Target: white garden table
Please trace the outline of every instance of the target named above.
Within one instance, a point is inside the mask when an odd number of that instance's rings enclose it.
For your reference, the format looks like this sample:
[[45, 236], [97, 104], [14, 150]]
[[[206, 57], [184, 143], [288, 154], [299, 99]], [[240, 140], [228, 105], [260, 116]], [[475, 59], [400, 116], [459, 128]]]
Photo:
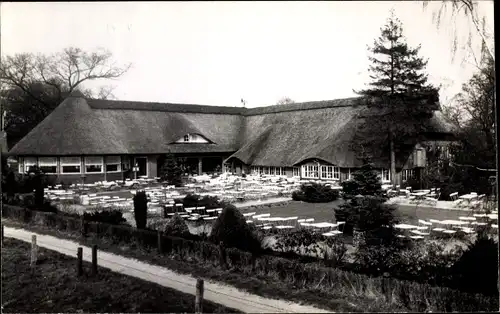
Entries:
[[469, 221], [474, 221], [477, 219], [474, 217], [461, 217], [463, 216], [459, 217], [460, 220]]
[[465, 194], [467, 195], [463, 195], [459, 197], [459, 199], [467, 201], [467, 205], [470, 205], [471, 201], [475, 199], [477, 199], [478, 195], [474, 194]]
[[394, 225], [394, 228], [407, 230], [416, 229], [419, 227], [417, 226], [406, 224], [396, 224], [398, 225]]

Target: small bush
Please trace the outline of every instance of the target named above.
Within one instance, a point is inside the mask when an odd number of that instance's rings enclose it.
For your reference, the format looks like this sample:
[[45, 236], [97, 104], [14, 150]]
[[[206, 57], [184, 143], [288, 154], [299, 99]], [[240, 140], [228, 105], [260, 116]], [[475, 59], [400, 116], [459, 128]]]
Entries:
[[145, 191], [137, 191], [137, 192], [133, 199], [134, 205], [134, 216], [136, 223], [136, 227], [139, 229], [144, 229], [146, 228], [147, 220], [147, 204], [148, 200]]
[[118, 210], [105, 210], [101, 211], [96, 211], [89, 213], [84, 213], [84, 219], [87, 221], [91, 221], [105, 223], [114, 225], [118, 225], [122, 224], [126, 222], [126, 220], [123, 216], [122, 212]]
[[362, 245], [355, 251], [354, 256], [355, 262], [359, 272], [367, 274], [374, 276], [380, 276], [385, 272], [389, 272], [393, 271], [395, 266], [399, 263], [398, 254], [396, 248], [389, 246], [380, 246]]
[[205, 207], [206, 209], [221, 208], [222, 208], [228, 205], [227, 203], [221, 200], [216, 196], [206, 196], [200, 197], [202, 196], [192, 193], [188, 193], [182, 202], [184, 208], [195, 207]]
[[313, 203], [324, 203], [333, 201], [337, 200], [339, 196], [339, 191], [331, 189], [331, 187], [324, 184], [316, 183], [308, 183], [301, 185], [300, 191], [296, 191], [292, 193], [292, 199], [297, 201], [301, 201]]
[[260, 243], [256, 236], [252, 232], [247, 223], [245, 218], [234, 205], [230, 205], [225, 207], [217, 219], [214, 223], [209, 239], [216, 244], [223, 243], [225, 247], [232, 247], [247, 251], [254, 253], [260, 252]]
[[164, 230], [163, 231], [166, 235], [184, 238], [188, 237], [190, 234], [189, 229], [185, 221], [179, 215], [175, 214], [169, 221], [165, 226]]
[[305, 201], [305, 197], [303, 192], [301, 191], [293, 191], [292, 194], [292, 200], [297, 201]]
[[342, 265], [345, 261], [347, 250], [347, 248], [343, 240], [336, 237], [327, 237], [324, 242], [326, 247], [323, 253], [324, 257], [323, 256], [325, 265], [332, 267], [337, 267]]
[[[345, 203], [340, 205], [339, 208], [334, 209], [335, 213], [335, 217], [337, 221], [345, 221], [343, 232], [346, 233], [352, 232], [353, 228], [356, 228], [362, 231], [368, 231], [375, 235], [385, 242], [390, 242], [394, 240], [394, 231], [391, 227], [398, 222], [395, 213], [396, 207], [385, 203], [385, 199], [378, 196], [359, 196], [349, 200]], [[375, 239], [377, 237], [371, 237]]]

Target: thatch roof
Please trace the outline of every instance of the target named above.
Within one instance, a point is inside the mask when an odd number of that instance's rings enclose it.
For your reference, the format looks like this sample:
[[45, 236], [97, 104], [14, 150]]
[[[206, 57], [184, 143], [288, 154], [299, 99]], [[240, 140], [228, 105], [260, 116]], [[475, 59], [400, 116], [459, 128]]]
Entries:
[[[240, 107], [224, 107], [86, 99], [80, 95], [72, 95], [65, 100], [45, 119], [24, 138], [12, 148], [11, 155], [81, 155], [104, 154], [160, 154], [169, 152], [176, 153], [233, 153], [232, 157], [240, 160], [247, 164], [277, 166], [293, 166], [309, 159], [320, 159], [342, 167], [353, 167], [359, 164], [350, 146], [357, 124], [361, 121], [358, 117], [364, 106], [359, 106], [356, 98], [264, 107], [248, 109]], [[178, 144], [172, 143], [187, 133], [199, 133], [213, 143], [207, 144]], [[441, 114], [437, 113], [430, 123], [430, 131], [440, 133], [453, 133], [451, 125], [444, 121]]]
[[[165, 110], [159, 110], [144, 103], [94, 100], [71, 96], [66, 99], [47, 117], [11, 149], [11, 153], [17, 155], [81, 155], [104, 154], [151, 154], [171, 152], [234, 152], [239, 148], [237, 138], [243, 116], [230, 113], [226, 114], [200, 113], [192, 108], [180, 112]], [[171, 144], [186, 133], [198, 133], [210, 140], [214, 144]], [[203, 112], [209, 112], [214, 109], [208, 109]]]
[[[254, 112], [248, 112], [245, 121], [244, 135], [242, 148], [230, 157], [238, 159], [246, 164], [278, 166], [295, 166], [312, 159], [318, 159], [342, 167], [357, 167], [362, 165], [363, 161], [356, 158], [356, 154], [352, 147], [354, 136], [359, 125], [366, 122], [362, 117], [366, 115], [366, 106], [359, 105], [358, 98], [350, 98], [339, 100], [307, 103], [250, 109]], [[432, 134], [451, 135], [454, 131], [452, 125], [446, 121], [440, 112], [436, 112], [425, 128]], [[406, 145], [406, 151], [400, 152], [397, 156], [397, 164], [400, 168], [405, 162], [411, 152], [413, 145]], [[375, 162], [376, 166], [385, 167], [390, 163], [388, 157], [381, 153]]]

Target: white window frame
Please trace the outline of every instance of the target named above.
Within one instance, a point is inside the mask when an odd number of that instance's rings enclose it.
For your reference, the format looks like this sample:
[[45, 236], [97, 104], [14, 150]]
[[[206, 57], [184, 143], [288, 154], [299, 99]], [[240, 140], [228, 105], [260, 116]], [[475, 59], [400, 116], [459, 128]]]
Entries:
[[284, 176], [286, 175], [284, 167], [276, 167], [276, 175], [279, 176]]
[[20, 173], [24, 173], [24, 159], [23, 157], [19, 157], [18, 160], [18, 172]]
[[292, 177], [300, 177], [300, 168], [298, 167], [293, 167], [292, 170]]
[[321, 167], [321, 171], [320, 175], [321, 179], [333, 179], [333, 166], [323, 165]]
[[333, 179], [336, 180], [340, 180], [340, 168], [335, 166], [333, 166]]
[[44, 170], [44, 173], [49, 174], [57, 174], [57, 157], [39, 157], [38, 160], [38, 167], [43, 171], [42, 167], [55, 167], [55, 171], [53, 172], [45, 172]]
[[37, 166], [38, 164], [38, 162], [37, 157], [25, 157], [24, 160], [23, 164], [24, 166], [24, 173], [28, 173], [29, 171], [29, 167], [32, 166]]
[[402, 174], [402, 181], [407, 181], [413, 177], [413, 169], [403, 169]]
[[[310, 165], [302, 165], [302, 170], [303, 176], [304, 178], [313, 179], [319, 179], [319, 169], [318, 165], [312, 165], [308, 164]], [[316, 173], [316, 175], [313, 174]]]
[[[116, 173], [121, 172], [121, 164], [122, 164], [121, 160], [121, 156], [107, 156], [106, 158], [105, 169], [106, 173]], [[107, 168], [108, 165], [117, 165], [117, 170], [115, 171], [108, 171]], [[114, 160], [109, 160], [112, 158], [114, 158]]]
[[[60, 157], [60, 173], [63, 174], [81, 174], [82, 172], [81, 161], [81, 157]], [[64, 172], [64, 166], [78, 166], [79, 168], [79, 172]], [[68, 161], [71, 160], [73, 161]], [[77, 161], [78, 159], [78, 163]]]
[[384, 182], [389, 182], [391, 181], [391, 177], [390, 170], [388, 169], [382, 169], [381, 172], [381, 181]]
[[[85, 173], [93, 174], [98, 173], [103, 173], [104, 171], [104, 165], [103, 156], [86, 156], [84, 159], [84, 167]], [[87, 170], [87, 166], [100, 166], [100, 171], [89, 171]], [[96, 159], [99, 159], [99, 161], [96, 161]]]
[[321, 165], [321, 170], [320, 177], [321, 179], [332, 180], [339, 180], [340, 178], [340, 168], [335, 166], [325, 165]]

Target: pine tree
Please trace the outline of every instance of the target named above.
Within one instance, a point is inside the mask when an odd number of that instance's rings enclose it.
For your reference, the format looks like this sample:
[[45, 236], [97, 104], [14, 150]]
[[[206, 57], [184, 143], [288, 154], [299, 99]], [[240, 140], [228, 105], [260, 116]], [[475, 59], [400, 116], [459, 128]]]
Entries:
[[343, 191], [344, 195], [344, 199], [351, 199], [357, 195], [372, 196], [381, 196], [383, 193], [381, 186], [380, 177], [379, 179], [378, 174], [370, 164], [366, 164], [357, 171], [353, 173], [353, 179], [351, 180], [342, 182]]
[[161, 173], [162, 179], [171, 185], [180, 186], [182, 185], [182, 169], [175, 158], [172, 154], [167, 154], [165, 160], [161, 169]]
[[392, 10], [387, 24], [381, 28], [381, 36], [374, 41], [374, 45], [368, 50], [374, 54], [369, 59], [372, 63], [369, 67], [371, 81], [367, 89], [355, 92], [364, 97], [362, 103], [366, 105], [368, 110], [360, 116], [368, 122], [358, 128], [355, 138], [362, 148], [363, 152], [372, 158], [380, 154], [384, 155], [389, 151], [390, 168], [392, 182], [395, 186], [396, 160], [396, 150], [408, 148], [401, 143], [414, 143], [419, 134], [423, 131], [424, 121], [429, 119], [434, 111], [439, 109], [438, 103], [439, 99], [438, 89], [427, 83], [428, 76], [423, 72], [428, 62], [419, 56], [420, 46], [413, 48], [409, 47], [403, 35], [402, 23], [395, 16]]

